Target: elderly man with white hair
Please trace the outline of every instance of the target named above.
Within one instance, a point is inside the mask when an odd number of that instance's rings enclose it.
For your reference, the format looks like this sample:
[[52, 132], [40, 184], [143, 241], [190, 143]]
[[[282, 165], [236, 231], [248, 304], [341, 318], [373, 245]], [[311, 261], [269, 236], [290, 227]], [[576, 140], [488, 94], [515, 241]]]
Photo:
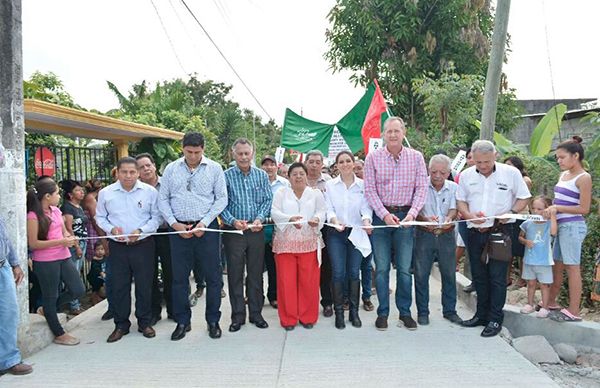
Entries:
[[510, 262], [482, 255], [488, 240], [495, 235], [506, 234], [510, 236], [514, 225], [514, 220], [498, 222], [493, 219], [481, 219], [481, 218], [513, 213], [520, 213], [527, 205], [531, 195], [520, 173], [516, 168], [496, 161], [496, 149], [489, 140], [477, 140], [471, 148], [475, 164], [462, 172], [457, 193], [457, 206], [464, 219], [480, 219], [467, 222], [468, 232], [467, 247], [473, 280], [477, 294], [477, 309], [474, 317], [461, 324], [466, 327], [486, 326], [480, 336], [489, 337], [497, 335], [501, 330], [504, 316], [503, 309], [506, 298], [506, 274]]
[[418, 221], [432, 222], [439, 225], [425, 226], [419, 226], [416, 231], [415, 247], [413, 251], [416, 305], [418, 314], [417, 321], [419, 325], [429, 325], [429, 278], [433, 263], [437, 258], [442, 281], [442, 309], [443, 317], [453, 323], [461, 323], [462, 319], [456, 313], [455, 256], [455, 249], [456, 243], [454, 231], [455, 226], [451, 223], [457, 216], [456, 198], [457, 184], [448, 180], [451, 169], [451, 159], [445, 155], [439, 154], [433, 156], [429, 162], [429, 180], [426, 201], [417, 218]]

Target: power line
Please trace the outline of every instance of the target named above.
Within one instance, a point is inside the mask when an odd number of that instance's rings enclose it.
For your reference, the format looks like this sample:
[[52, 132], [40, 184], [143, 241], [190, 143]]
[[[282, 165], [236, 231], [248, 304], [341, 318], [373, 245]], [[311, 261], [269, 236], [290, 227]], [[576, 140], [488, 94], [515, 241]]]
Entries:
[[[186, 27], [185, 24], [181, 18], [172, 1], [173, 0], [169, 0], [169, 3], [171, 7], [186, 35], [191, 42], [194, 47], [199, 55], [202, 51], [200, 47], [191, 35], [191, 34]], [[204, 61], [200, 56], [200, 61], [204, 66]]]
[[555, 116], [556, 121], [558, 125], [558, 130], [559, 142], [562, 142], [561, 129], [561, 122], [558, 116], [558, 111], [556, 107], [557, 103], [555, 91], [553, 74], [551, 57], [550, 52], [550, 48], [548, 34], [548, 27], [547, 23], [545, 6], [545, 2], [546, 1], [542, 0], [542, 11], [544, 23], [545, 38], [547, 57], [550, 75], [551, 88], [552, 92]]
[[187, 77], [188, 73], [185, 69], [178, 55], [174, 45], [169, 35], [157, 8], [155, 5], [153, 0], [150, 0], [151, 3], [156, 13], [162, 28], [165, 34], [173, 52], [178, 63], [180, 67]]
[[271, 120], [273, 120], [272, 116], [270, 115], [255, 95], [241, 77], [234, 67], [230, 62], [204, 27], [184, 0], [181, 0], [182, 3], [191, 15], [207, 37], [213, 45], [230, 68], [251, 96], [261, 109], [268, 117]]

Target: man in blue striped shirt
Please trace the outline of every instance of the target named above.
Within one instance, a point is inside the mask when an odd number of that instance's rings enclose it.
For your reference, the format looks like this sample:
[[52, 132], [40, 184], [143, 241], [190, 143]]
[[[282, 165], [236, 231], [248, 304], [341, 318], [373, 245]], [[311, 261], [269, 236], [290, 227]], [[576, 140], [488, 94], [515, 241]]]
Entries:
[[[198, 227], [218, 229], [218, 224], [216, 218], [227, 206], [227, 193], [224, 175], [220, 165], [204, 156], [204, 138], [202, 134], [194, 132], [187, 132], [182, 141], [184, 157], [172, 162], [165, 168], [161, 181], [159, 196], [159, 208], [162, 215], [172, 230], [183, 232]], [[186, 233], [170, 235], [172, 263], [172, 287], [173, 313], [177, 326], [171, 337], [172, 340], [181, 340], [191, 329], [191, 312], [188, 295], [190, 290], [189, 278], [194, 262], [199, 261], [207, 283], [206, 300], [206, 318], [210, 338], [221, 338], [221, 330], [219, 326], [222, 282], [222, 270], [219, 252], [220, 244], [219, 233], [198, 231], [193, 233]]]
[[246, 321], [246, 309], [244, 299], [244, 264], [247, 271], [246, 284], [249, 312], [249, 321], [259, 328], [269, 327], [261, 314], [264, 301], [263, 290], [264, 248], [264, 238], [263, 223], [270, 213], [272, 201], [272, 194], [268, 177], [264, 171], [251, 165], [254, 152], [253, 146], [249, 140], [244, 138], [238, 138], [233, 145], [232, 150], [236, 165], [225, 171], [229, 203], [221, 215], [224, 223], [230, 228], [244, 231], [244, 235], [228, 234], [223, 236], [227, 261], [229, 294], [232, 310], [230, 332], [237, 332]]

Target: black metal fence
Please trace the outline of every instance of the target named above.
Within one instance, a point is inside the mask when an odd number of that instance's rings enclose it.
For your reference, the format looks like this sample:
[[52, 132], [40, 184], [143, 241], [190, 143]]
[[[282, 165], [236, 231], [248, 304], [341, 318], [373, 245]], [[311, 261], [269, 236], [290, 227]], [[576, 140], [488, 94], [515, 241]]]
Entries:
[[33, 184], [39, 176], [46, 175], [51, 176], [58, 182], [65, 179], [73, 179], [83, 183], [89, 179], [97, 179], [102, 181], [107, 184], [112, 182], [111, 174], [111, 170], [116, 163], [116, 150], [113, 148], [105, 148], [53, 146], [37, 144], [26, 145], [26, 174], [28, 186]]

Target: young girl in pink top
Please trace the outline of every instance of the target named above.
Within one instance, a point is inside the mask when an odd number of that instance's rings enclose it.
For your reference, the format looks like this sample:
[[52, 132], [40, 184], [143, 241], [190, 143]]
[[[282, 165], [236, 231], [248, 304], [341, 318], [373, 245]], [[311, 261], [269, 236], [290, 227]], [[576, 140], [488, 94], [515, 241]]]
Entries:
[[[61, 212], [57, 206], [60, 200], [58, 185], [50, 178], [41, 178], [27, 194], [27, 221], [28, 245], [32, 252], [33, 269], [38, 278], [42, 294], [42, 303], [46, 320], [55, 337], [54, 342], [63, 345], [77, 345], [79, 340], [65, 332], [60, 323], [57, 316], [57, 307], [83, 295], [85, 291], [84, 286], [74, 265], [70, 259], [71, 255], [68, 248], [74, 246], [76, 239], [68, 234], [62, 216]], [[65, 283], [67, 291], [59, 295], [59, 290], [61, 282]]]

